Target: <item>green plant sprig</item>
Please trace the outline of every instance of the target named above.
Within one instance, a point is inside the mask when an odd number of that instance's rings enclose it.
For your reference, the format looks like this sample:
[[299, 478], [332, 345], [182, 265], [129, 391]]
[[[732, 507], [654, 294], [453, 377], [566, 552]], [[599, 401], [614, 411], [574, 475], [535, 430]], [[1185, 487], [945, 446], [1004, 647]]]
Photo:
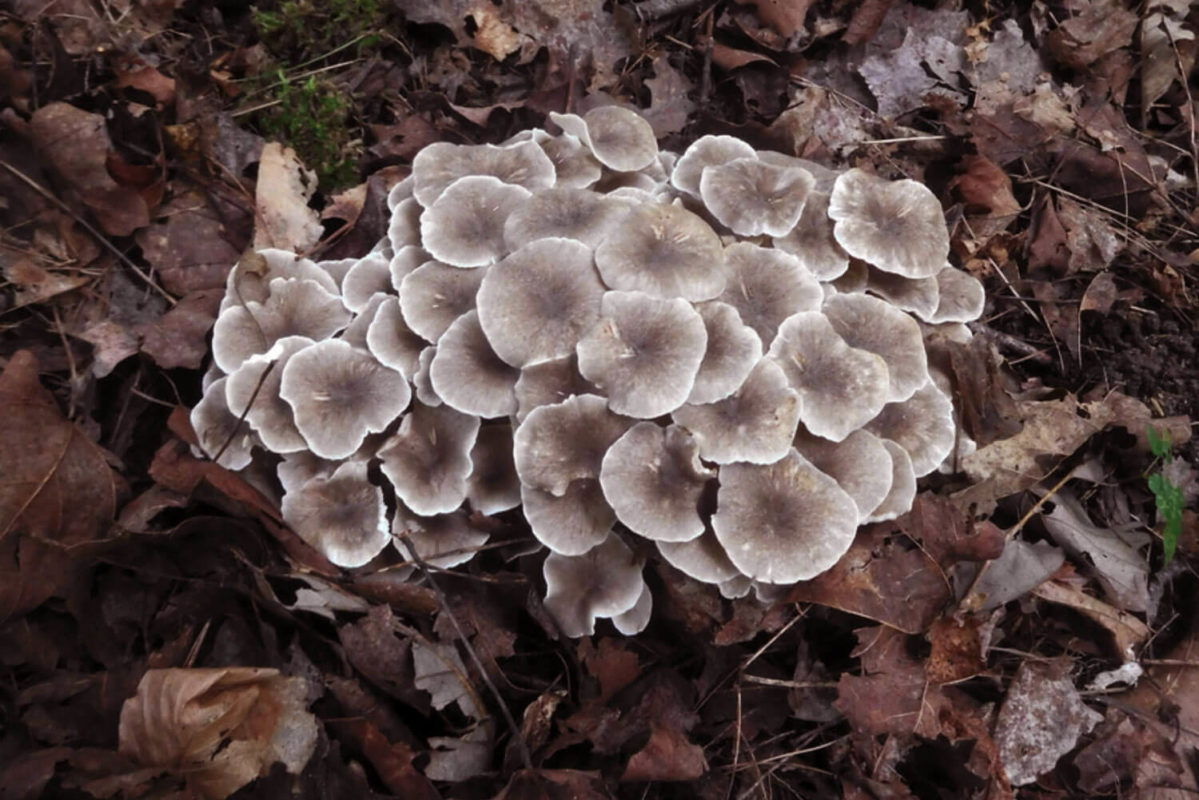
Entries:
[[[1175, 484], [1159, 469], [1146, 477], [1148, 488], [1154, 494], [1159, 520], [1162, 524], [1163, 566], [1168, 565], [1175, 555], [1181, 532], [1182, 516], [1185, 500], [1181, 488]], [[1168, 464], [1172, 461], [1171, 444], [1168, 435], [1162, 436], [1151, 424], [1147, 428], [1147, 437], [1151, 452], [1155, 458], [1155, 464], [1162, 462]]]

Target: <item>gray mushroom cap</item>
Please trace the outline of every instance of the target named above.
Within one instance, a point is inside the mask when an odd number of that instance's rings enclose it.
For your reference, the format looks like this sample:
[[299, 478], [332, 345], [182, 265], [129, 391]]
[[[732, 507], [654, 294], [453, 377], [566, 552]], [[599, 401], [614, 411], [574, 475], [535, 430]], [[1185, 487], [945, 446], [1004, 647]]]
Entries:
[[777, 249], [760, 247], [749, 242], [738, 242], [725, 248], [725, 261], [729, 277], [725, 289], [718, 299], [736, 308], [743, 322], [756, 332], [764, 346], [768, 346], [774, 339], [780, 324], [795, 312], [819, 310], [823, 300], [823, 293], [817, 280], [795, 256]]
[[410, 509], [420, 516], [431, 516], [455, 511], [465, 501], [472, 465], [470, 453], [475, 443], [480, 424], [479, 418], [458, 412], [444, 405], [434, 408], [415, 403], [403, 417], [399, 429], [377, 454], [382, 461], [381, 469], [395, 488], [397, 496]]
[[868, 292], [879, 296], [897, 308], [914, 314], [921, 319], [928, 320], [932, 317], [938, 306], [940, 293], [936, 277], [912, 279], [873, 268], [869, 268], [866, 288]]
[[375, 311], [366, 333], [365, 344], [368, 350], [384, 365], [398, 371], [406, 378], [411, 379], [419, 369], [419, 357], [426, 345], [425, 341], [408, 327], [402, 316], [399, 299], [393, 296], [387, 296]]
[[517, 423], [522, 422], [533, 409], [545, 405], [551, 405], [564, 401], [573, 395], [596, 394], [598, 389], [579, 374], [576, 357], [573, 353], [568, 357], [532, 364], [523, 368], [515, 386], [515, 390], [518, 406], [516, 417]]
[[243, 469], [251, 463], [253, 448], [256, 440], [249, 425], [239, 420], [239, 416], [232, 413], [227, 405], [226, 394], [227, 377], [222, 377], [211, 383], [198, 404], [192, 409], [189, 419], [202, 451], [211, 458], [221, 455], [216, 462], [230, 471]]
[[740, 388], [731, 396], [711, 404], [699, 405], [685, 405], [673, 412], [673, 420], [696, 435], [702, 458], [721, 464], [741, 461], [753, 463], [770, 463], [784, 456], [791, 447], [799, 422], [801, 410], [800, 396], [790, 385], [782, 368], [772, 361], [764, 359], [756, 365]]
[[727, 278], [720, 238], [703, 219], [679, 206], [668, 204], [644, 204], [633, 208], [597, 249], [595, 255], [596, 265], [605, 284], [612, 289], [626, 291], [642, 291], [658, 297], [680, 297], [694, 301], [713, 299], [724, 289]]
[[279, 394], [283, 369], [291, 356], [313, 343], [311, 339], [296, 336], [280, 339], [268, 352], [250, 357], [227, 380], [225, 386], [226, 400], [230, 412], [239, 417], [243, 415], [250, 426], [258, 435], [266, 449], [283, 454], [307, 449], [307, 443], [295, 426], [291, 407]]
[[904, 448], [911, 457], [915, 476], [921, 477], [935, 470], [953, 450], [957, 434], [952, 402], [931, 380], [905, 401], [887, 404], [864, 428], [877, 436], [894, 441]]
[[615, 535], [610, 536], [584, 555], [572, 556], [552, 554], [544, 561], [543, 572], [547, 587], [545, 606], [566, 636], [577, 637], [593, 634], [596, 619], [614, 617], [627, 612], [635, 607], [644, 589], [641, 560]]
[[865, 294], [837, 294], [827, 299], [821, 310], [839, 336], [850, 346], [878, 354], [886, 361], [889, 381], [888, 402], [901, 401], [909, 397], [929, 380], [928, 363], [919, 324], [910, 316], [889, 303]]
[[679, 158], [674, 165], [670, 180], [674, 187], [694, 197], [700, 197], [700, 182], [704, 168], [720, 165], [740, 158], [758, 158], [754, 148], [737, 137], [722, 135], [705, 135], [694, 141]]
[[349, 461], [342, 464], [330, 477], [316, 476], [283, 496], [281, 511], [284, 519], [297, 534], [335, 564], [344, 567], [359, 567], [369, 562], [385, 548], [391, 539], [387, 524], [383, 494], [379, 488], [369, 484], [366, 462]]
[[296, 426], [315, 455], [331, 459], [344, 458], [356, 452], [368, 433], [383, 431], [408, 404], [411, 394], [409, 384], [400, 373], [384, 366], [368, 353], [339, 340], [325, 340], [309, 346], [292, 356], [282, 371], [280, 394], [292, 407]]
[[497, 356], [488, 341], [479, 322], [478, 311], [469, 311], [451, 325], [437, 342], [437, 349], [431, 360], [429, 374], [433, 390], [446, 404], [462, 412], [486, 418], [509, 416], [517, 409], [514, 387], [520, 373]]
[[934, 194], [924, 185], [912, 180], [888, 181], [856, 168], [842, 173], [837, 179], [830, 197], [828, 214], [835, 221], [834, 236], [845, 251], [883, 270], [912, 278], [932, 277], [944, 266], [949, 250], [949, 238], [941, 207]]
[[600, 482], [604, 495], [620, 522], [638, 534], [657, 541], [681, 541], [696, 538], [704, 531], [704, 523], [698, 511], [700, 496], [708, 480], [715, 477], [715, 472], [700, 462], [698, 444], [690, 433], [676, 426], [663, 428], [653, 422], [640, 422], [631, 428], [609, 448], [602, 461]]
[[712, 520], [714, 532], [734, 565], [745, 575], [752, 579], [769, 583], [789, 583], [812, 578], [833, 566], [852, 543], [858, 525], [858, 510], [851, 497], [830, 477], [815, 467], [793, 449], [785, 457], [770, 465], [730, 464], [721, 468], [717, 510]]
[[400, 202], [413, 196], [415, 180], [410, 174], [393, 185], [389, 190], [386, 199], [386, 204], [388, 212], [393, 212]]
[[589, 147], [599, 162], [613, 170], [620, 172], [630, 172], [640, 170], [654, 162], [658, 154], [657, 140], [649, 123], [636, 112], [617, 106], [612, 105], [593, 108], [582, 117], [583, 127], [578, 126], [578, 116], [551, 112], [550, 119], [561, 127], [567, 133], [573, 135]]
[[584, 189], [565, 187], [557, 187], [534, 194], [527, 203], [512, 213], [506, 221], [504, 235], [509, 248], [514, 250], [535, 240], [556, 237], [576, 240], [593, 249], [599, 245], [612, 229], [628, 212], [625, 205], [602, 194]]
[[414, 199], [409, 198], [400, 202], [392, 212], [389, 219], [388, 240], [393, 254], [397, 253], [406, 247], [413, 246], [419, 246], [421, 242], [420, 218], [424, 207]]
[[400, 297], [399, 301], [404, 320], [411, 330], [430, 342], [437, 342], [454, 321], [475, 308], [478, 290], [490, 267], [481, 269], [461, 269], [435, 261], [427, 261], [403, 278], [399, 289]]
[[742, 575], [729, 559], [715, 534], [708, 530], [698, 537], [687, 541], [674, 542], [657, 541], [657, 548], [664, 559], [674, 567], [690, 577], [705, 583], [720, 584]]
[[587, 188], [596, 183], [602, 175], [602, 167], [589, 148], [574, 136], [568, 134], [552, 137], [545, 133], [545, 138], [539, 139], [538, 143], [554, 165], [556, 172], [556, 186], [574, 188]]
[[215, 364], [227, 373], [233, 373], [249, 356], [268, 351], [280, 338], [297, 335], [319, 340], [329, 337], [346, 326], [351, 316], [342, 304], [341, 298], [312, 280], [277, 278], [271, 281], [269, 297], [264, 302], [250, 301], [243, 305], [230, 306], [219, 315], [213, 329], [213, 352]]
[[811, 433], [836, 441], [840, 441], [877, 415], [886, 403], [889, 390], [889, 377], [885, 361], [877, 354], [851, 347], [838, 335], [829, 320], [819, 312], [800, 312], [787, 319], [782, 325], [767, 355], [781, 366], [791, 385], [801, 397], [800, 420]]
[[424, 247], [434, 258], [452, 266], [467, 268], [483, 266], [500, 258], [506, 251], [504, 240], [504, 226], [509, 215], [526, 202], [532, 196], [528, 190], [487, 176], [472, 176], [462, 178], [450, 185], [421, 216], [421, 240]]
[[981, 316], [985, 303], [985, 291], [980, 281], [963, 271], [950, 266], [946, 266], [935, 275], [939, 293], [939, 301], [934, 312], [925, 319], [935, 324], [970, 322]]
[[642, 589], [637, 601], [632, 608], [625, 612], [611, 617], [612, 622], [617, 631], [626, 636], [633, 636], [641, 632], [647, 627], [652, 615], [653, 602], [652, 593], [647, 585], [643, 583]]
[[490, 538], [490, 534], [473, 526], [465, 512], [457, 512], [426, 517], [416, 515], [401, 507], [397, 512], [397, 527], [403, 527], [403, 535], [393, 539], [397, 550], [405, 559], [413, 559], [412, 549], [430, 566], [441, 569], [448, 569], [469, 561]]
[[523, 141], [510, 146], [478, 145], [462, 145], [440, 142], [426, 146], [413, 159], [414, 198], [425, 208], [432, 206], [454, 181], [469, 176], [484, 176], [531, 191], [539, 191], [553, 186], [556, 175], [554, 165], [539, 145], [532, 141]]
[[762, 343], [755, 331], [743, 324], [737, 309], [723, 302], [709, 301], [696, 308], [703, 320], [708, 337], [706, 350], [687, 401], [693, 404], [710, 403], [727, 397], [739, 388], [762, 355]]
[[882, 438], [883, 444], [891, 458], [892, 470], [892, 484], [887, 496], [864, 521], [870, 523], [894, 519], [906, 513], [911, 509], [917, 489], [916, 478], [911, 459], [906, 450], [895, 442]]
[[755, 156], [705, 168], [701, 176], [700, 191], [704, 204], [716, 219], [735, 233], [744, 236], [784, 236], [794, 228], [815, 182], [811, 174], [801, 168], [775, 166], [760, 160]]
[[585, 245], [572, 239], [548, 238], [534, 241], [520, 248], [490, 268], [480, 287], [477, 298], [479, 321], [496, 354], [504, 361], [516, 367], [568, 356], [574, 351], [581, 335], [592, 327], [599, 318], [604, 289], [593, 266], [592, 251]]
[[514, 460], [522, 484], [558, 497], [563, 496], [572, 482], [599, 479], [603, 457], [609, 448], [634, 422], [610, 411], [604, 398], [596, 395], [578, 395], [553, 405], [542, 406], [533, 410], [516, 430], [514, 438]]
[[582, 555], [605, 540], [616, 521], [616, 516], [606, 501], [597, 480], [589, 479], [573, 481], [563, 495], [559, 496], [521, 484], [521, 499], [524, 515], [535, 537], [554, 553], [565, 555]]
[[707, 346], [707, 333], [702, 319], [689, 303], [681, 299], [661, 300], [644, 293], [612, 291], [605, 294], [601, 302], [601, 319], [579, 342], [577, 347], [579, 370], [583, 376], [607, 393], [612, 411], [630, 416], [651, 419], [673, 411], [685, 402], [692, 389]]
[[375, 252], [360, 259], [348, 270], [342, 283], [342, 298], [346, 308], [354, 312], [362, 311], [372, 296], [378, 292], [385, 293], [393, 289], [390, 270], [390, 260], [381, 253]]
[[422, 265], [432, 260], [423, 247], [415, 246], [407, 246], [395, 252], [389, 263], [389, 269], [391, 276], [392, 287], [398, 292], [401, 288], [403, 280], [412, 272]]
[[493, 515], [519, 506], [521, 501], [520, 484], [513, 457], [513, 433], [511, 425], [505, 424], [484, 426], [480, 429], [471, 453], [472, 470], [468, 480], [467, 498], [473, 511], [487, 515]]
[[381, 307], [389, 301], [395, 302], [395, 296], [382, 293], [375, 293], [367, 303], [364, 309], [351, 319], [350, 323], [345, 327], [337, 338], [356, 348], [369, 350], [367, 339], [369, 329]]
[[856, 430], [839, 443], [801, 432], [795, 438], [795, 448], [818, 469], [833, 478], [853, 499], [859, 511], [859, 522], [865, 522], [888, 496], [892, 485], [894, 465], [883, 440], [863, 430]]
[[785, 236], [772, 238], [774, 246], [795, 255], [809, 272], [821, 281], [833, 280], [843, 274], [849, 267], [849, 256], [835, 240], [833, 221], [828, 217], [829, 195], [821, 191], [811, 191], [808, 196], [799, 220]]
[[221, 313], [230, 306], [243, 305], [252, 301], [263, 303], [271, 294], [271, 282], [277, 278], [313, 281], [331, 294], [339, 294], [339, 285], [330, 273], [314, 262], [289, 251], [269, 248], [258, 251], [247, 252], [230, 271], [226, 280], [226, 293], [220, 307]]
[[418, 367], [411, 380], [416, 398], [425, 405], [432, 407], [440, 406], [443, 402], [433, 388], [430, 376], [431, 365], [437, 350], [436, 345], [432, 345], [423, 349], [419, 354]]

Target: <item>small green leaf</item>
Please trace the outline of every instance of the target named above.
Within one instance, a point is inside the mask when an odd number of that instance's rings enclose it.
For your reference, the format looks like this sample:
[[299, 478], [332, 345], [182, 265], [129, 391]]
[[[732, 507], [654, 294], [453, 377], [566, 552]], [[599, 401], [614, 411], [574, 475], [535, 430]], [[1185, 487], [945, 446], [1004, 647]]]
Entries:
[[1146, 431], [1147, 437], [1151, 452], [1155, 457], [1163, 459], [1168, 463], [1171, 458], [1171, 443], [1168, 435], [1164, 436], [1160, 435], [1152, 425], [1148, 425]]
[[1148, 487], [1155, 497], [1159, 520], [1162, 524], [1163, 556], [1163, 566], [1169, 564], [1175, 553], [1181, 532], [1182, 514], [1185, 502], [1183, 491], [1160, 472], [1149, 476], [1147, 480]]

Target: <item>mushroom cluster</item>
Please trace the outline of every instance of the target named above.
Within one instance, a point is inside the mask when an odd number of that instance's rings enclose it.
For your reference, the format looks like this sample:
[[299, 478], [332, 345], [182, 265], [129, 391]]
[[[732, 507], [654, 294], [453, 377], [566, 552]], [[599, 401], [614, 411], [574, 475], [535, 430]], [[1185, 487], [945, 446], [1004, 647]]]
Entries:
[[[362, 259], [317, 262], [274, 249], [249, 255], [233, 269], [212, 342], [215, 366], [191, 418], [205, 452], [233, 470], [267, 466], [281, 496], [282, 515], [297, 533], [339, 566], [364, 566], [390, 545], [444, 568], [465, 562], [487, 540], [477, 518], [521, 507], [533, 534], [547, 549], [545, 605], [567, 635], [587, 635], [600, 617], [633, 634], [648, 623], [653, 600], [642, 576], [643, 537], [674, 567], [733, 598], [812, 578], [842, 557], [860, 525], [907, 512], [919, 477], [937, 469], [962, 441], [944, 378], [929, 362], [925, 346], [930, 336], [969, 337], [963, 323], [981, 314], [984, 297], [980, 282], [948, 264], [949, 243], [940, 205], [930, 189], [912, 180], [888, 181], [857, 168], [840, 172], [723, 136], [703, 136], [680, 155], [660, 150], [649, 124], [633, 111], [610, 105], [579, 115], [550, 114], [561, 134], [529, 130], [498, 146], [439, 143], [424, 148], [389, 197], [389, 235]], [[393, 486], [397, 511], [389, 523], [381, 481]]]

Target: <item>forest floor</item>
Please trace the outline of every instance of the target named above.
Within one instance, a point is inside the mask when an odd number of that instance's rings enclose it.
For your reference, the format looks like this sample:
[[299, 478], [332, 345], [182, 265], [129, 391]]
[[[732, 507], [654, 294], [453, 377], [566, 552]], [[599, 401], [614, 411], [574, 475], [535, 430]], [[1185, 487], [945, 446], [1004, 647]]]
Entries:
[[[1199, 791], [1199, 530], [1192, 422], [1199, 412], [1196, 266], [1199, 262], [1198, 9], [1184, 0], [966, 3], [950, 8], [901, 0], [262, 0], [9, 0], [0, 22], [0, 800], [47, 798], [737, 798], [1191, 798]], [[673, 151], [706, 133], [735, 134], [757, 147], [924, 182], [941, 198], [951, 227], [953, 263], [984, 281], [989, 297], [972, 346], [954, 353], [951, 371], [964, 428], [991, 454], [970, 471], [929, 477], [908, 516], [861, 529], [850, 559], [772, 604], [729, 599], [654, 560], [646, 566], [656, 605], [645, 633], [559, 639], [540, 605], [541, 559], [518, 512], [495, 517], [493, 544], [468, 565], [427, 583], [309, 563], [271, 504], [235, 475], [191, 454], [186, 411], [199, 400], [212, 326], [230, 268], [248, 248], [269, 241], [327, 259], [361, 255], [386, 233], [385, 194], [430, 142], [498, 142], [559, 112], [617, 102], [640, 110]], [[290, 149], [268, 169], [262, 152], [276, 141]]]

